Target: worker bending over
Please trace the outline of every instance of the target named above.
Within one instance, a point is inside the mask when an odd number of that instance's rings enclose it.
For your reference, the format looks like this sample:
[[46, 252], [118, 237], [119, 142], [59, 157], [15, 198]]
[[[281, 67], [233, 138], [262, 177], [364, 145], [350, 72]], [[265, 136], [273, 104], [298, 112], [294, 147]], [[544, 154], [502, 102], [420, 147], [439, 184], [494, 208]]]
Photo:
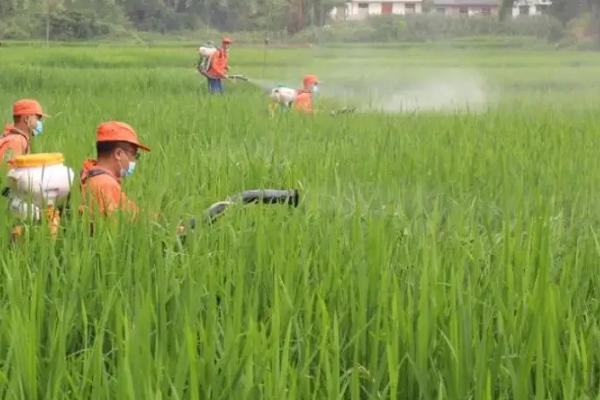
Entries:
[[297, 94], [295, 99], [293, 105], [294, 110], [303, 113], [310, 114], [314, 112], [313, 105], [313, 97], [318, 93], [319, 89], [319, 79], [314, 75], [306, 75], [303, 79], [303, 88], [297, 90]]

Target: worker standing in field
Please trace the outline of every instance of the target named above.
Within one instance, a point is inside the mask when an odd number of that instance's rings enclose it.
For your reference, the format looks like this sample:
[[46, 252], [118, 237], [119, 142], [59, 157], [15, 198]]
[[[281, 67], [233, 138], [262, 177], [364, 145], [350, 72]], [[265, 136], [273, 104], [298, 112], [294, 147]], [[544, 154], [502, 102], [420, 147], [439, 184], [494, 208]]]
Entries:
[[294, 100], [293, 105], [294, 110], [303, 113], [310, 114], [314, 112], [313, 105], [313, 97], [318, 93], [319, 89], [319, 80], [316, 75], [306, 75], [303, 79], [303, 88], [297, 90], [297, 94]]
[[228, 72], [229, 68], [228, 61], [228, 56], [229, 48], [232, 43], [232, 38], [224, 37], [220, 48], [215, 51], [210, 57], [209, 66], [206, 72], [206, 76], [208, 81], [208, 89], [210, 94], [222, 94], [224, 91], [222, 80], [228, 78]]
[[139, 157], [139, 150], [149, 152], [150, 148], [141, 144], [135, 131], [131, 126], [122, 122], [112, 121], [98, 125], [96, 137], [97, 160], [85, 160], [80, 177], [82, 196], [82, 204], [80, 208], [81, 213], [90, 208], [104, 216], [109, 216], [114, 212], [118, 210], [129, 212], [135, 216], [138, 212], [138, 206], [126, 196], [121, 187], [121, 180], [132, 175], [135, 170], [136, 162]]
[[0, 139], [0, 159], [4, 164], [17, 156], [30, 153], [30, 143], [32, 137], [40, 135], [43, 131], [43, 118], [48, 116], [43, 111], [42, 107], [36, 100], [28, 99], [23, 99], [14, 103], [12, 112], [13, 114], [13, 124], [6, 125], [3, 135]]

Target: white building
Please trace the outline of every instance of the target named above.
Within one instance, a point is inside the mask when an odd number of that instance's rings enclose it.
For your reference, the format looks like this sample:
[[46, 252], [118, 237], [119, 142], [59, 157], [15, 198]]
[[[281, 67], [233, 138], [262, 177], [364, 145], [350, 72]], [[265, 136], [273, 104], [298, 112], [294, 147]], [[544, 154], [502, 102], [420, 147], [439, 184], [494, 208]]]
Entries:
[[551, 6], [552, 2], [551, 0], [515, 0], [513, 7], [512, 13], [513, 17], [524, 16], [533, 16], [542, 15], [546, 13], [547, 9]]
[[497, 16], [499, 11], [499, 0], [433, 0], [434, 12], [448, 16], [462, 16], [466, 17], [481, 16]]
[[346, 2], [346, 6], [337, 7], [332, 13], [332, 17], [339, 19], [358, 20], [363, 19], [369, 16], [388, 15], [400, 15], [421, 14], [423, 11], [423, 0], [392, 0], [388, 1], [382, 0], [352, 0]]

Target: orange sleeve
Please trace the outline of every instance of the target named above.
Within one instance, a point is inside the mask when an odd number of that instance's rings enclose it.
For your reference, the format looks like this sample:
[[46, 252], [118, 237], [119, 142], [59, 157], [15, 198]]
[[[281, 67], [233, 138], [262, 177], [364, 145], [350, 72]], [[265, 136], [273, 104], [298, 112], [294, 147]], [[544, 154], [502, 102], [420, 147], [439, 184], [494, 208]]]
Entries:
[[27, 151], [27, 144], [26, 139], [19, 135], [10, 135], [4, 138], [6, 139], [0, 145], [0, 160], [7, 162], [17, 156], [25, 154]]
[[132, 201], [128, 199], [126, 195], [122, 191], [120, 185], [112, 178], [105, 176], [97, 176], [89, 181], [87, 187], [86, 194], [92, 198], [85, 198], [90, 206], [97, 209], [102, 215], [109, 216], [117, 210], [119, 210], [133, 213], [135, 217], [139, 211], [137, 205]]

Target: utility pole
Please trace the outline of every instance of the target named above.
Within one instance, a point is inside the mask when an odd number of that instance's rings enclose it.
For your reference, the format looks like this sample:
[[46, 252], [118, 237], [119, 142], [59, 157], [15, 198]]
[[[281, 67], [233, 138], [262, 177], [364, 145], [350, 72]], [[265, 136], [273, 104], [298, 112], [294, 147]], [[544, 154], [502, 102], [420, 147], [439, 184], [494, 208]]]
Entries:
[[264, 40], [264, 49], [263, 56], [262, 75], [262, 79], [266, 78], [265, 77], [265, 71], [267, 59], [267, 52], [269, 43], [269, 39], [267, 35]]
[[49, 46], [50, 36], [50, 0], [46, 0], [46, 46]]
[[305, 10], [304, 5], [304, 0], [300, 0], [299, 3], [300, 8], [299, 9], [299, 30], [302, 30], [304, 27], [304, 14]]

